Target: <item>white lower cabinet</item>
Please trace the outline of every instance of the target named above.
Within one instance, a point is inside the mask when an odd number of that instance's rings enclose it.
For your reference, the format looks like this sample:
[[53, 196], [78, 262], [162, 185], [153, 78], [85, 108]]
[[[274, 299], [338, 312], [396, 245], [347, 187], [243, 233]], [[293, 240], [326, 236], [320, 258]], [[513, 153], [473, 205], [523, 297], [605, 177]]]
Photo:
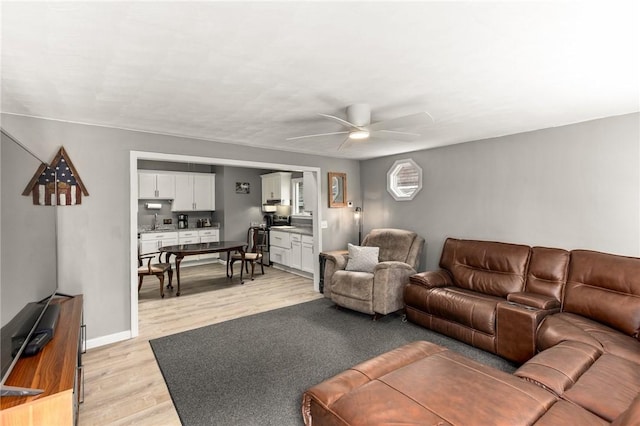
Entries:
[[314, 265], [315, 263], [313, 247], [313, 237], [311, 236], [303, 235], [301, 243], [301, 268], [303, 271], [313, 273], [314, 271]]
[[[194, 230], [189, 230], [187, 231], [178, 231], [178, 244], [182, 245], [187, 244], [195, 244], [200, 242], [200, 237], [199, 239], [198, 231]], [[184, 257], [183, 262], [191, 262], [195, 261], [200, 260], [200, 255], [195, 255], [189, 256]]]
[[313, 236], [292, 232], [274, 231], [272, 230], [270, 234], [270, 260], [274, 263], [278, 264], [302, 271], [312, 273], [314, 272]]
[[281, 264], [279, 265], [289, 266], [289, 257], [290, 249], [286, 249], [279, 247], [271, 246], [270, 256], [270, 260], [274, 263]]
[[270, 233], [270, 259], [272, 262], [286, 266], [290, 266], [291, 241], [289, 232], [277, 231], [272, 230]]
[[[178, 244], [178, 232], [148, 232], [140, 234], [140, 253], [143, 254], [157, 252], [160, 247]], [[171, 264], [175, 263], [175, 257], [171, 256]], [[163, 262], [164, 260], [164, 254], [163, 256]]]
[[291, 245], [290, 260], [289, 267], [296, 269], [302, 269], [301, 264], [302, 249], [301, 240], [301, 235], [292, 233], [290, 237]]
[[[207, 229], [205, 230], [199, 230], [198, 233], [201, 243], [214, 242], [220, 242], [219, 233], [219, 229]], [[204, 254], [200, 255], [200, 260], [210, 259], [210, 260], [219, 258], [219, 253], [213, 253], [209, 254]]]

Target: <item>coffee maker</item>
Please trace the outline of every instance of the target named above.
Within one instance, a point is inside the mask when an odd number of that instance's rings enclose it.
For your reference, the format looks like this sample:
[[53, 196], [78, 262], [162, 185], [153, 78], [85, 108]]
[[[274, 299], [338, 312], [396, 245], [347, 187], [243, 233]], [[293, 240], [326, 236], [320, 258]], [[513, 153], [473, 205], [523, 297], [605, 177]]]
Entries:
[[179, 214], [178, 217], [178, 229], [184, 229], [188, 228], [188, 215], [184, 214]]

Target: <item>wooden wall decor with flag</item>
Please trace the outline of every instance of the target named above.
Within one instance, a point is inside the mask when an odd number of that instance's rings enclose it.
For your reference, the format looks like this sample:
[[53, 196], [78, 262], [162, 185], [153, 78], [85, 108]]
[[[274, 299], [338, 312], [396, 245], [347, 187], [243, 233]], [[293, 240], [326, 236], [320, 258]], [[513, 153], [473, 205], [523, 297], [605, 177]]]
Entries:
[[42, 163], [21, 195], [27, 196], [31, 194], [35, 205], [74, 205], [81, 204], [82, 199], [82, 195], [89, 196], [89, 193], [80, 178], [68, 155], [62, 146], [52, 161], [50, 166]]

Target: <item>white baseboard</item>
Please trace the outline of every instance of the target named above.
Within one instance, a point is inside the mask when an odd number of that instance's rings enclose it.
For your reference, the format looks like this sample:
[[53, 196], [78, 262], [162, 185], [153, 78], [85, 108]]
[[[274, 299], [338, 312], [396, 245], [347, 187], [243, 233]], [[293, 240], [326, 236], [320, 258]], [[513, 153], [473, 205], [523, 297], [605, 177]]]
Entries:
[[129, 331], [126, 331], [113, 334], [86, 340], [86, 348], [89, 349], [95, 348], [106, 345], [130, 339], [132, 337], [130, 329]]

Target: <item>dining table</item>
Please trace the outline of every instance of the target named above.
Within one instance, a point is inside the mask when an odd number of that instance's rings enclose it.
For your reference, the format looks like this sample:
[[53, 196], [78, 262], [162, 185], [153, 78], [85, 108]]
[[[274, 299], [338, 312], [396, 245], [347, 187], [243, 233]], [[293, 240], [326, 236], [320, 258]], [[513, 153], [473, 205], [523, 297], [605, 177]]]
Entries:
[[[244, 265], [245, 248], [248, 244], [244, 241], [221, 241], [217, 242], [211, 242], [173, 245], [160, 247], [159, 250], [161, 253], [165, 253], [166, 258], [165, 262], [169, 264], [171, 255], [175, 256], [175, 260], [177, 280], [177, 289], [176, 296], [180, 296], [181, 289], [180, 285], [180, 264], [185, 256], [204, 254], [225, 252], [227, 253], [226, 268], [226, 274], [228, 278], [233, 278], [233, 272], [230, 268], [230, 264], [231, 252], [235, 251], [241, 254], [242, 258], [242, 265]], [[243, 269], [241, 266], [240, 273], [240, 284], [244, 284], [243, 275]]]

